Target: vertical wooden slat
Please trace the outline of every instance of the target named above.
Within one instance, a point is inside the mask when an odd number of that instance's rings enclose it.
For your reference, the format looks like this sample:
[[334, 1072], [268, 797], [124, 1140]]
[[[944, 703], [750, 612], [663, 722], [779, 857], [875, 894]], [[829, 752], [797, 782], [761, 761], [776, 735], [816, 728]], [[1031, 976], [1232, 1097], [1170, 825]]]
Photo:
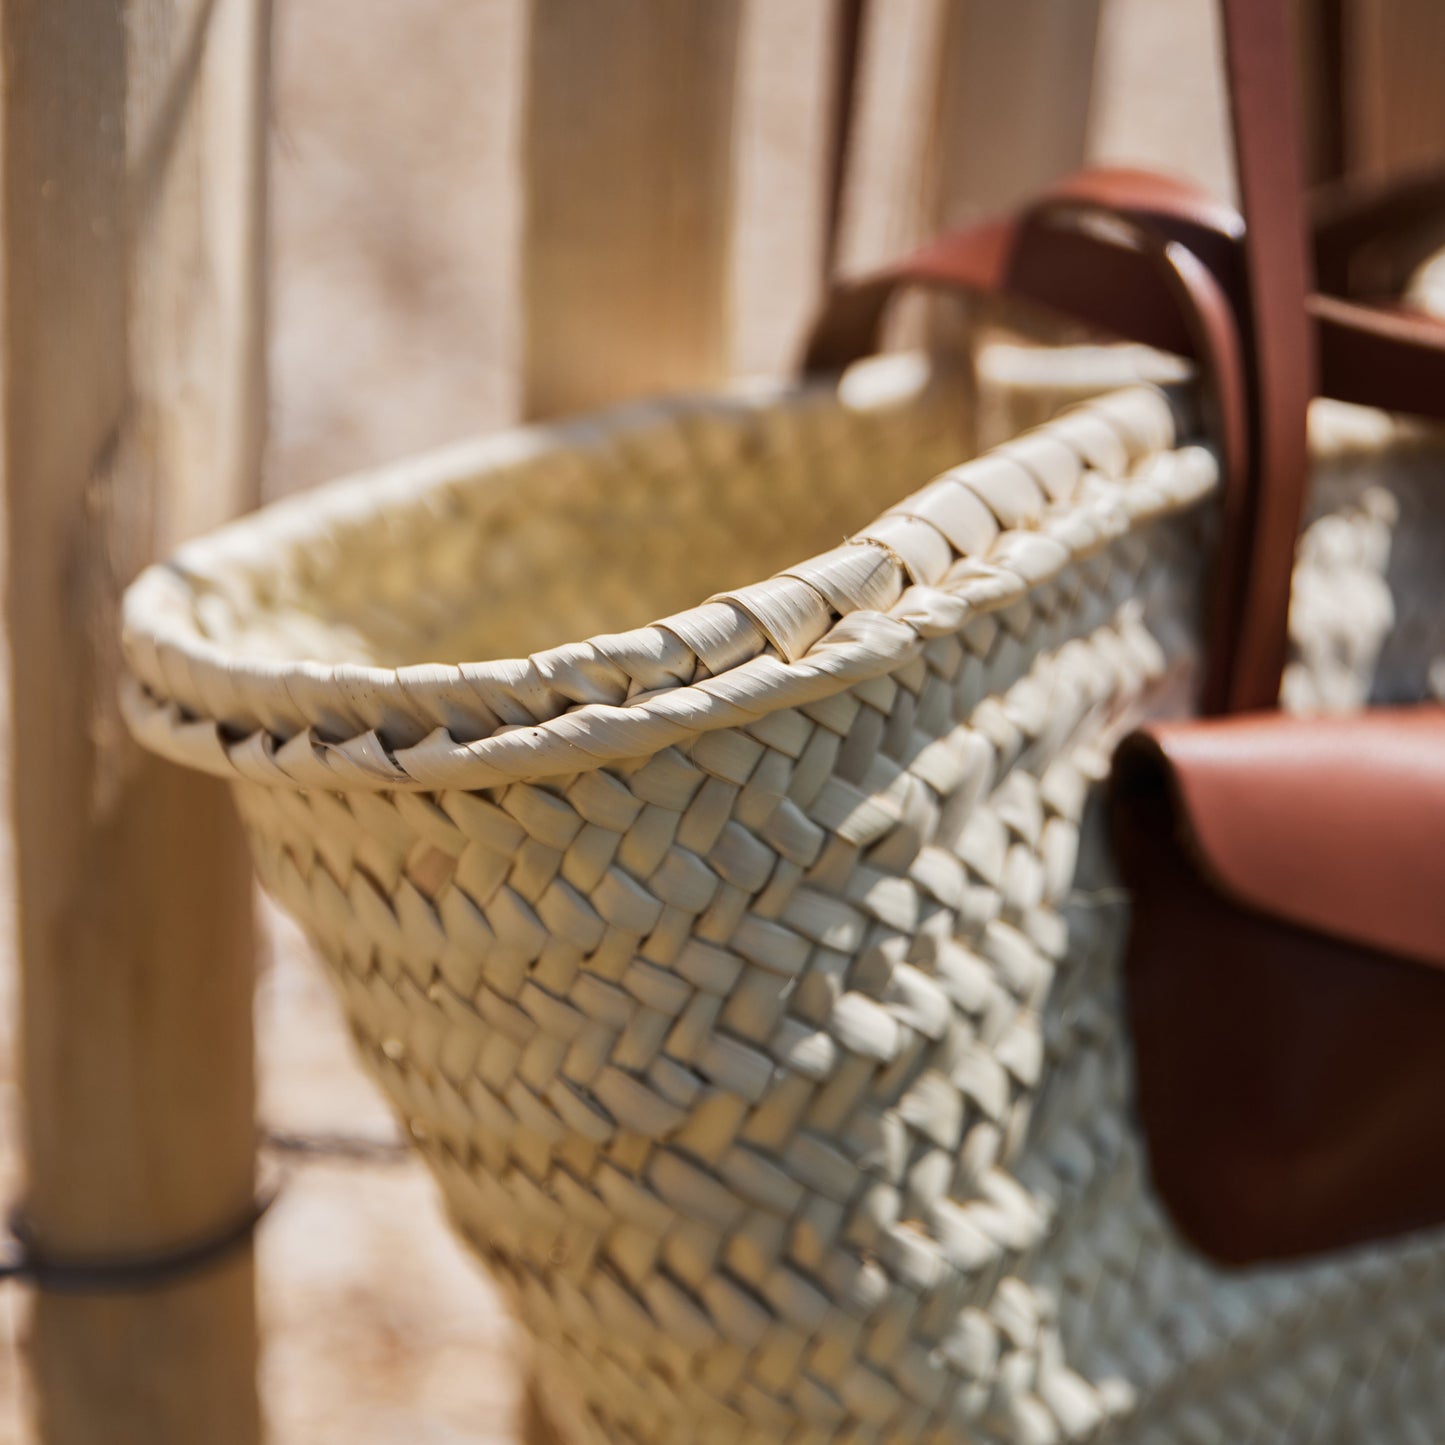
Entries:
[[953, 226], [1012, 205], [1054, 179], [1079, 167], [1085, 158], [1101, 0], [1011, 0], [947, 0], [939, 54], [941, 67], [931, 143], [933, 161], [925, 170], [933, 192], [924, 195], [925, 214], [930, 227]]
[[896, 257], [926, 234], [924, 157], [942, 75], [940, 47], [946, 0], [894, 0], [886, 5], [865, 4], [848, 155], [845, 160], [835, 261], [840, 272], [858, 272]]
[[1438, 0], [1344, 0], [1342, 57], [1345, 112], [1344, 160], [1347, 172], [1384, 177], [1445, 162], [1445, 87], [1441, 83], [1441, 59], [1445, 54], [1445, 6]]
[[860, 79], [866, 0], [835, 0], [834, 24], [828, 48], [831, 74], [830, 117], [826, 166], [826, 208], [823, 239], [823, 273], [828, 278], [836, 272], [839, 256], [847, 172], [860, 99]]
[[1095, 66], [1095, 91], [1089, 115], [1088, 154], [1090, 161], [1152, 167], [1188, 176], [1222, 197], [1235, 194], [1223, 68], [1219, 0], [1104, 0]]
[[840, 260], [846, 270], [874, 265], [939, 229], [1009, 205], [1084, 161], [1100, 0], [1009, 0], [896, 0], [867, 7], [859, 100], [846, 190]]
[[[0, 11], [5, 67], [0, 136], [3, 153], [3, 462], [7, 515], [6, 623], [11, 647], [11, 724], [28, 1174], [25, 1217], [41, 1251], [62, 1258], [146, 1253], [210, 1235], [245, 1213], [253, 1191], [251, 895], [247, 862], [227, 798], [218, 786], [142, 755], [124, 736], [116, 711], [118, 592], [137, 568], [185, 534], [229, 516], [255, 497], [263, 422], [261, 191], [267, 0], [7, 0]], [[252, 1262], [246, 1250], [213, 1271], [156, 1291], [93, 1297], [40, 1293], [34, 1304], [31, 1350], [39, 1428], [47, 1445], [251, 1445], [259, 1436]]]
[[837, 0], [746, 0], [739, 44], [737, 94], [733, 132], [734, 154], [730, 268], [730, 370], [735, 373], [774, 374], [796, 366], [800, 335], [819, 306], [829, 229], [830, 183], [834, 149]]
[[1344, 104], [1345, 55], [1344, 50], [1344, 23], [1347, 0], [1294, 0], [1306, 176], [1308, 184], [1323, 184], [1343, 177], [1347, 161]]
[[[869, 269], [904, 254], [922, 239], [981, 215], [1003, 210], [1083, 163], [1087, 147], [1100, 0], [1009, 0], [895, 0], [866, 6], [861, 75], [845, 189], [839, 259], [843, 272]], [[976, 360], [993, 333], [982, 305], [919, 301], [902, 307], [897, 339], [911, 345], [925, 338], [934, 350]], [[964, 448], [977, 448], [990, 430], [989, 394], [975, 366], [972, 395], [960, 408], [969, 421]]]
[[[529, 419], [570, 413], [637, 396], [719, 383], [730, 372], [730, 268], [733, 233], [733, 139], [742, 0], [531, 0], [526, 91], [522, 111], [521, 410]], [[523, 1429], [528, 1445], [548, 1445], [571, 1437], [570, 1402], [534, 1379], [525, 1398]]]
[[732, 114], [740, 0], [533, 0], [523, 145], [523, 410], [529, 417], [564, 413], [643, 393], [713, 383], [728, 371], [727, 261], [730, 235]]

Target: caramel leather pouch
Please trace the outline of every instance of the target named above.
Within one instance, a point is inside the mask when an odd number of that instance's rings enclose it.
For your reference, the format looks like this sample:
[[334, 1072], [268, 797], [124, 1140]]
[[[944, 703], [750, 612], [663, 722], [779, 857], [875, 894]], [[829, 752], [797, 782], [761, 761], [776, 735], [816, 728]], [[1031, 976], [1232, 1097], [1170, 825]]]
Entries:
[[1134, 905], [1126, 975], [1140, 1111], [1156, 1188], [1184, 1236], [1219, 1262], [1239, 1264], [1335, 1249], [1445, 1220], [1445, 707], [1421, 707], [1306, 720], [1268, 714], [1159, 726], [1129, 737], [1116, 757], [1111, 800], [1115, 847]]

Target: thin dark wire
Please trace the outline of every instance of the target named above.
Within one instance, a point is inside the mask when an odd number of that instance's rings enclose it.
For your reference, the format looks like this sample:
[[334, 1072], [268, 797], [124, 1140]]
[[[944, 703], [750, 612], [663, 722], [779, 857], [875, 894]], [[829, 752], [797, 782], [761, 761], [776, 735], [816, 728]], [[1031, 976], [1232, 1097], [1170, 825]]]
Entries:
[[160, 1288], [213, 1266], [249, 1245], [257, 1227], [277, 1197], [280, 1184], [272, 1183], [257, 1193], [247, 1210], [215, 1235], [174, 1248], [142, 1254], [69, 1259], [48, 1258], [39, 1252], [24, 1219], [17, 1214], [11, 1221], [11, 1239], [0, 1257], [0, 1281], [24, 1282], [49, 1293], [76, 1294], [101, 1294], [141, 1291]]
[[[19, 1282], [50, 1293], [97, 1294], [144, 1291], [163, 1287], [214, 1266], [249, 1244], [256, 1229], [278, 1196], [282, 1182], [279, 1176], [258, 1191], [247, 1211], [215, 1235], [169, 1249], [141, 1254], [69, 1259], [50, 1258], [41, 1253], [20, 1209], [11, 1214], [10, 1239], [0, 1244], [0, 1282]], [[303, 1161], [329, 1159], [390, 1167], [405, 1161], [409, 1150], [404, 1140], [331, 1133], [305, 1134], [271, 1129], [262, 1136], [264, 1149]]]
[[409, 1146], [404, 1140], [338, 1133], [306, 1133], [273, 1129], [266, 1132], [263, 1141], [264, 1147], [281, 1154], [297, 1157], [302, 1160], [317, 1159], [335, 1159], [353, 1162], [391, 1165], [405, 1162], [409, 1154]]

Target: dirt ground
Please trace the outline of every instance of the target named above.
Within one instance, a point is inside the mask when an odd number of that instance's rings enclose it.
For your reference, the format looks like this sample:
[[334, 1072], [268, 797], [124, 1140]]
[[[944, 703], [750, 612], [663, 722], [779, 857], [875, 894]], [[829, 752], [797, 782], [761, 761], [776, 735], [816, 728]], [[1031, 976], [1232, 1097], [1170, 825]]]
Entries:
[[[417, 1161], [386, 1148], [399, 1137], [387, 1107], [356, 1065], [325, 975], [292, 925], [263, 905], [267, 944], [256, 1001], [261, 1120], [275, 1134], [381, 1144], [374, 1157], [310, 1157], [268, 1150], [267, 1171], [282, 1170], [282, 1190], [258, 1234], [259, 1311], [263, 1345], [260, 1385], [272, 1445], [508, 1445], [518, 1440], [518, 1344], [494, 1289], [448, 1231], [429, 1180]], [[36, 1445], [26, 1417], [23, 1365], [26, 1296], [15, 1287], [0, 1289], [0, 1445]], [[0, 1137], [0, 1198], [13, 1198], [18, 1184], [13, 1074], [8, 1070], [0, 1088], [5, 1128]]]
[[[516, 103], [526, 14], [522, 0], [348, 0], [344, 15], [323, 0], [283, 0], [278, 4], [273, 183], [273, 406], [267, 492], [277, 496], [347, 470], [508, 422], [516, 412], [514, 299]], [[517, 1346], [493, 1289], [448, 1233], [426, 1176], [408, 1159], [290, 1159], [288, 1184], [259, 1235], [260, 1304], [264, 1345], [261, 1385], [272, 1445], [498, 1445], [516, 1439]], [[1209, 0], [1109, 0], [1090, 143], [1098, 154], [1167, 163], [1218, 183], [1223, 154], [1217, 78], [1210, 62]], [[271, 1130], [387, 1141], [396, 1137], [387, 1109], [356, 1067], [322, 973], [291, 926], [267, 912], [269, 942], [257, 999], [261, 1120]], [[32, 1445], [23, 1415], [23, 1293], [0, 1288], [0, 1445]], [[788, 316], [756, 287], [738, 329], [740, 358], [752, 368], [780, 365], [795, 343]], [[19, 1185], [13, 1130], [13, 1069], [0, 1069], [0, 1201]], [[795, 9], [772, 25], [816, 26], [821, 0], [788, 0]], [[787, 127], [762, 128], [764, 146], [787, 147]], [[0, 1045], [12, 1015], [0, 1009]], [[784, 74], [775, 54], [763, 73]]]
[[[428, 1177], [406, 1154], [308, 1160], [272, 1154], [287, 1170], [286, 1183], [260, 1238], [262, 1390], [275, 1445], [385, 1445], [402, 1441], [428, 1445], [504, 1445], [516, 1439], [517, 1344], [496, 1293], [447, 1229]], [[261, 1118], [277, 1134], [395, 1143], [400, 1137], [384, 1101], [358, 1068], [324, 974], [288, 921], [267, 910], [272, 950], [257, 999]]]

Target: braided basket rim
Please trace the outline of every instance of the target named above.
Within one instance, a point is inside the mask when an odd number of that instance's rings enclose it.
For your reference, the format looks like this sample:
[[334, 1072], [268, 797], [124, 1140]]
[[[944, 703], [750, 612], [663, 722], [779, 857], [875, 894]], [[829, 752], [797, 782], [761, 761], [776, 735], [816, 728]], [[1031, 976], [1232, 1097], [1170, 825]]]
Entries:
[[[826, 553], [636, 629], [538, 651], [525, 658], [454, 664], [366, 665], [258, 659], [206, 636], [196, 611], [198, 597], [226, 574], [276, 575], [278, 557], [337, 521], [380, 520], [397, 507], [415, 507], [463, 473], [477, 485], [501, 464], [581, 446], [688, 406], [717, 405], [718, 396], [655, 401], [459, 444], [277, 502], [186, 545], [139, 576], [124, 596], [122, 710], [136, 739], [157, 753], [212, 774], [275, 786], [350, 790], [473, 788], [567, 774], [654, 752], [697, 733], [750, 722], [765, 713], [806, 704], [897, 666], [931, 637], [955, 631], [970, 617], [1009, 606], [1029, 590], [1144, 523], [1196, 504], [1217, 486], [1218, 462], [1208, 445], [1179, 438], [1194, 407], [1189, 389], [1137, 384], [1074, 405], [1049, 422], [945, 472]], [[316, 718], [321, 699], [359, 719], [347, 736], [328, 735]], [[917, 358], [892, 357], [868, 363], [876, 371], [892, 366], [894, 385]], [[765, 407], [781, 389], [752, 398]]]

